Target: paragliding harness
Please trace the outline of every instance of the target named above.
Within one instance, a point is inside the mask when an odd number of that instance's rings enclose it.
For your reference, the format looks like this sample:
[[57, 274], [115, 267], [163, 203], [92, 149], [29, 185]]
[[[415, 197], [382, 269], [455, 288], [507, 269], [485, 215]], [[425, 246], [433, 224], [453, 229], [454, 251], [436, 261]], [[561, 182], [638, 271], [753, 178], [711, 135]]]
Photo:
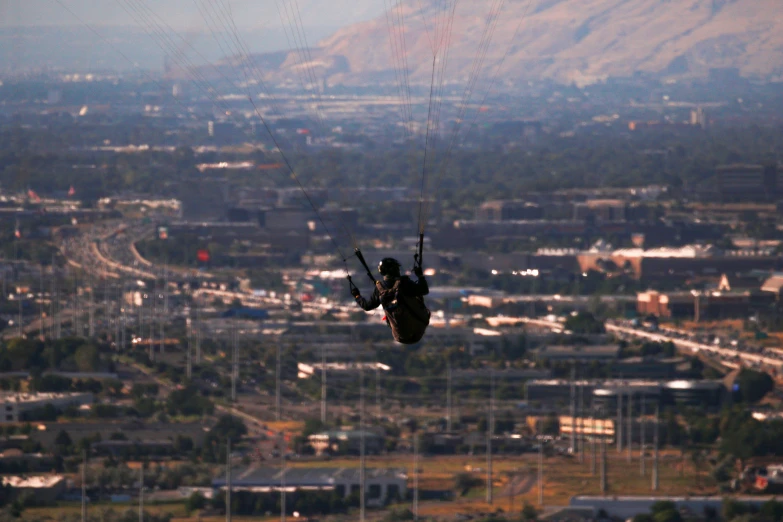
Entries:
[[[400, 291], [401, 282], [408, 277], [403, 276], [395, 280], [392, 286], [388, 287], [381, 281], [376, 280], [372, 274], [360, 250], [356, 247], [355, 254], [366, 270], [368, 276], [372, 281], [379, 293], [381, 304], [385, 313], [384, 320], [391, 329], [394, 339], [403, 344], [414, 344], [422, 339], [430, 320], [430, 312], [427, 308], [422, 296], [410, 296]], [[420, 237], [419, 250], [414, 256], [416, 267], [421, 268], [423, 237]], [[349, 274], [348, 279], [351, 290], [356, 289]]]

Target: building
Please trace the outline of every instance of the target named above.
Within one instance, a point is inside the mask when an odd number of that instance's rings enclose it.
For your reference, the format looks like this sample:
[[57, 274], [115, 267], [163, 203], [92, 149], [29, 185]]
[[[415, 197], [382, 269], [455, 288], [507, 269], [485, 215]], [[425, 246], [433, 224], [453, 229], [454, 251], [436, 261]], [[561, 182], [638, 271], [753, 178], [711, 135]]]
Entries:
[[605, 419], [589, 416], [574, 417], [563, 415], [558, 418], [561, 436], [570, 436], [573, 430], [578, 438], [589, 438], [604, 439], [608, 442], [613, 441], [615, 436], [615, 421], [612, 419]]
[[708, 126], [709, 121], [702, 106], [695, 109], [691, 110], [690, 124], [694, 126], [698, 126], [704, 129]]
[[316, 217], [312, 210], [304, 209], [300, 207], [277, 207], [279, 208], [265, 209], [260, 210], [258, 216], [260, 226], [269, 230], [284, 230], [307, 231], [310, 223], [316, 221]]
[[745, 318], [757, 311], [768, 309], [775, 299], [775, 295], [769, 292], [765, 293], [762, 286], [762, 292], [755, 291], [701, 292], [697, 293], [685, 292], [660, 293], [655, 291], [640, 292], [637, 296], [637, 312], [642, 316], [651, 315], [667, 318], [693, 318], [697, 320], [708, 319]]
[[30, 435], [31, 440], [38, 442], [45, 448], [54, 448], [56, 440], [61, 431], [66, 433], [73, 442], [77, 443], [82, 439], [100, 435], [100, 440], [109, 441], [114, 434], [120, 433], [129, 441], [134, 442], [147, 441], [145, 442], [159, 441], [167, 444], [181, 437], [191, 438], [195, 447], [202, 447], [209, 428], [200, 422], [190, 423], [146, 423], [135, 421], [126, 422], [119, 422], [91, 423], [87, 422], [77, 423], [42, 423]]
[[532, 379], [548, 379], [551, 375], [551, 371], [545, 369], [525, 368], [506, 368], [498, 370], [497, 369], [479, 368], [481, 369], [462, 369], [454, 370], [452, 375], [455, 380], [460, 379], [470, 381], [493, 378], [500, 382], [524, 381]]
[[[668, 405], [695, 406], [713, 411], [719, 409], [727, 394], [726, 388], [721, 381], [701, 380], [674, 380], [668, 381], [612, 379], [608, 380], [577, 380], [572, 383], [576, 393], [581, 388], [587, 404], [593, 402], [596, 408], [608, 415], [614, 415], [617, 409], [618, 399], [626, 412], [629, 397], [632, 401], [632, 412], [639, 413], [642, 402], [646, 412], [652, 413], [656, 405], [663, 407]], [[562, 379], [528, 381], [526, 388], [526, 397], [528, 401], [560, 407], [567, 406], [570, 402], [572, 385], [571, 381]]]
[[177, 452], [177, 446], [174, 440], [168, 439], [160, 439], [156, 440], [103, 440], [91, 443], [91, 448], [94, 453], [99, 456], [105, 456], [120, 457], [124, 455], [139, 455], [161, 457], [175, 455]]
[[54, 503], [66, 490], [67, 482], [64, 476], [60, 475], [29, 475], [25, 476], [2, 476], [2, 485], [12, 488], [13, 496], [26, 495], [31, 495], [35, 502], [41, 504]]
[[766, 201], [775, 201], [777, 194], [777, 168], [773, 166], [738, 164], [719, 166], [716, 170], [716, 183], [720, 199], [725, 202], [734, 201], [749, 201], [753, 202]]
[[608, 361], [618, 359], [620, 349], [619, 345], [568, 345], [564, 346], [547, 346], [539, 350], [535, 358], [553, 361], [579, 361], [583, 362], [592, 361]]
[[537, 204], [529, 202], [516, 200], [494, 200], [482, 203], [476, 210], [475, 215], [475, 220], [494, 221], [523, 220], [543, 218], [543, 209]]
[[380, 435], [372, 431], [366, 430], [334, 430], [313, 434], [308, 437], [308, 441], [318, 455], [329, 454], [359, 454], [361, 450], [362, 438], [363, 440], [366, 454], [380, 454], [384, 447], [384, 438]]
[[774, 295], [777, 301], [780, 301], [781, 294], [781, 290], [783, 290], [783, 273], [773, 273], [770, 277], [763, 282], [761, 289], [762, 292], [766, 292]]
[[[649, 514], [654, 503], [661, 501], [669, 501], [674, 503], [678, 510], [690, 512], [697, 517], [701, 517], [707, 508], [716, 513], [721, 513], [724, 497], [719, 496], [713, 497], [635, 496], [587, 496], [579, 495], [571, 498], [568, 504], [572, 507], [579, 507], [592, 508], [595, 517], [601, 510], [609, 517], [627, 520], [639, 514]], [[775, 498], [771, 496], [744, 496], [732, 498], [736, 501], [759, 510], [763, 504]]]
[[229, 198], [229, 184], [227, 179], [222, 177], [201, 177], [197, 179], [190, 179], [186, 182], [180, 183], [177, 198], [181, 203], [181, 210], [183, 218], [187, 220], [215, 220], [223, 218], [226, 214]]
[[623, 221], [627, 219], [627, 205], [624, 200], [590, 200], [585, 202], [575, 203], [573, 209], [573, 219], [578, 220], [595, 220], [611, 222], [612, 221]]
[[[249, 468], [242, 470], [236, 470], [231, 479], [231, 491], [251, 491], [257, 493], [265, 493], [278, 492], [283, 486], [288, 490], [310, 490], [333, 491], [339, 496], [347, 497], [360, 491], [360, 469], [356, 468]], [[380, 507], [391, 501], [405, 498], [407, 494], [407, 475], [404, 469], [385, 468], [367, 468], [365, 474], [365, 484], [366, 504], [370, 507]], [[225, 489], [226, 484], [225, 476], [212, 481], [212, 485], [215, 490]]]
[[364, 363], [363, 362], [353, 362], [311, 363], [298, 363], [298, 379], [312, 378], [314, 376], [320, 377], [323, 371], [326, 371], [328, 381], [341, 380], [356, 380], [360, 371], [373, 372], [388, 372], [392, 368], [382, 363]]
[[681, 357], [640, 357], [630, 357], [616, 361], [612, 366], [610, 371], [613, 377], [633, 379], [674, 379], [681, 369], [686, 370], [690, 370], [690, 365], [687, 360]]
[[722, 383], [718, 381], [675, 380], [665, 383], [662, 388], [662, 394], [667, 403], [679, 406], [702, 408], [712, 410], [719, 408], [727, 392]]
[[751, 252], [740, 252], [736, 254], [725, 252], [718, 252], [714, 248], [697, 245], [687, 245], [676, 248], [630, 248], [604, 252], [585, 252], [578, 254], [577, 259], [580, 271], [601, 270], [601, 265], [611, 261], [615, 266], [632, 272], [636, 279], [651, 280], [665, 278], [670, 281], [686, 281], [695, 277], [710, 276], [715, 277], [724, 274], [730, 277], [755, 271], [771, 271], [783, 269], [783, 260], [780, 256], [759, 254]]
[[51, 406], [59, 410], [63, 410], [70, 406], [79, 406], [92, 404], [94, 400], [92, 393], [21, 393], [5, 392], [0, 395], [0, 408], [2, 408], [2, 416], [0, 423], [15, 422], [21, 422], [26, 420], [26, 415], [47, 406]]

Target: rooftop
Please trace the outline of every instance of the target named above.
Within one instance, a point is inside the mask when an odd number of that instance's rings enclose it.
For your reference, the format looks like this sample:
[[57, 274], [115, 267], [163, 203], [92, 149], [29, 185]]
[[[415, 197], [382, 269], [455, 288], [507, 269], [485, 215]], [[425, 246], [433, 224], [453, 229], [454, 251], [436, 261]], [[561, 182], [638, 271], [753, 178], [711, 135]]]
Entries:
[[0, 395], [0, 401], [6, 403], [20, 403], [42, 401], [71, 398], [77, 398], [86, 396], [91, 394], [82, 392], [72, 393], [28, 393], [2, 392]]
[[363, 433], [366, 438], [378, 438], [381, 436], [377, 433], [369, 430], [330, 430], [311, 435], [312, 438], [319, 439], [337, 439], [341, 440], [356, 439], [360, 438]]
[[[358, 483], [360, 470], [356, 468], [287, 468], [283, 471], [279, 468], [249, 468], [242, 470], [237, 470], [232, 477], [232, 487], [277, 487], [284, 483], [287, 487], [332, 487], [337, 484], [352, 483]], [[395, 479], [405, 481], [407, 477], [405, 470], [396, 468], [366, 468], [366, 476], [367, 480], [378, 479]], [[225, 487], [225, 477], [220, 477], [212, 481], [213, 488]]]
[[40, 475], [36, 476], [6, 476], [2, 477], [2, 485], [14, 488], [28, 488], [33, 489], [46, 488], [50, 488], [56, 485], [66, 479], [61, 475]]

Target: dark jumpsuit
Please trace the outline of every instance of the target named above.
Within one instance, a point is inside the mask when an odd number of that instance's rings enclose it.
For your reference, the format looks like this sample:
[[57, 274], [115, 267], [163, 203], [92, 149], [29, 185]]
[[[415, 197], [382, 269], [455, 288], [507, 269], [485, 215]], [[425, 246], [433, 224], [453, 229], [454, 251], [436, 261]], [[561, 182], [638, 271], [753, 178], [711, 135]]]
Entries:
[[[404, 295], [414, 297], [424, 296], [428, 294], [429, 290], [427, 282], [424, 276], [419, 277], [416, 283], [407, 276], [401, 276], [400, 290]], [[380, 295], [376, 286], [372, 295], [368, 300], [360, 296], [356, 300], [360, 307], [366, 311], [374, 310], [381, 305]], [[384, 278], [380, 283], [387, 289], [392, 287], [398, 278]]]

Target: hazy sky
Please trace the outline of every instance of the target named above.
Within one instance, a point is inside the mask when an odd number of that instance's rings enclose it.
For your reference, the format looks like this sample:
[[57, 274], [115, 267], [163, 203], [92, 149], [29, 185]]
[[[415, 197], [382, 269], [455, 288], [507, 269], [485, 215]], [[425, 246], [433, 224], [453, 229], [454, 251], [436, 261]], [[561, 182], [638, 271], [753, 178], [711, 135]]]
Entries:
[[[298, 6], [304, 26], [327, 26], [338, 27], [377, 16], [383, 12], [384, 0], [59, 0], [90, 25], [136, 25], [124, 8], [144, 2], [155, 13], [165, 19], [168, 24], [179, 30], [206, 30], [206, 24], [199, 10], [199, 5], [211, 5], [230, 4], [235, 22], [242, 28], [281, 27], [278, 6]], [[0, 26], [76, 25], [80, 23], [55, 0], [0, 0]]]

